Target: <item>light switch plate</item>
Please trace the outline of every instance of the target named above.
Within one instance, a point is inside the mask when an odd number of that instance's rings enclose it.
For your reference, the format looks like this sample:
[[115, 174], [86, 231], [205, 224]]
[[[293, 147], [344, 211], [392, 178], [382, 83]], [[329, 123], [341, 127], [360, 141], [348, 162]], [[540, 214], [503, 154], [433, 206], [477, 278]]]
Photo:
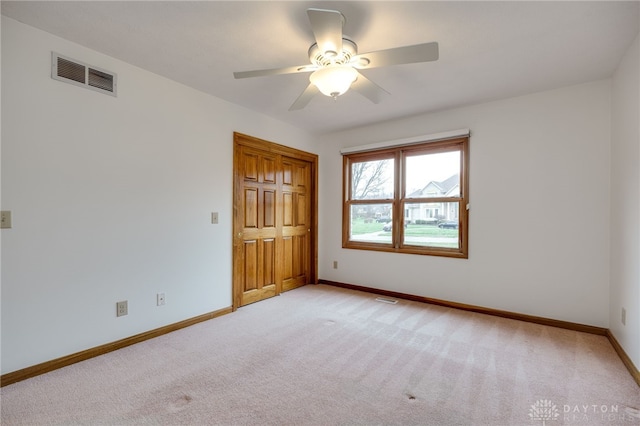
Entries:
[[11, 211], [1, 211], [0, 218], [0, 228], [3, 229], [10, 228], [12, 227], [11, 218]]
[[212, 212], [211, 215], [211, 223], [214, 224], [218, 224], [218, 212]]

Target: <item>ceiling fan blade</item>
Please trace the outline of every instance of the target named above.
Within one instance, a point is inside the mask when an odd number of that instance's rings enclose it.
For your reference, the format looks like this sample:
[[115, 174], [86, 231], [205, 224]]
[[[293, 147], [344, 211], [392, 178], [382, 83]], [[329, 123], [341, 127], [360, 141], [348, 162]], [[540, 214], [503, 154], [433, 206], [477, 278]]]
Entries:
[[309, 84], [307, 87], [291, 106], [288, 111], [303, 109], [310, 101], [319, 91], [315, 85]]
[[310, 8], [307, 12], [311, 25], [312, 30], [319, 49], [321, 53], [332, 52], [336, 55], [341, 53], [342, 49], [342, 32], [345, 21], [345, 17], [338, 11]]
[[350, 62], [352, 66], [359, 69], [363, 69], [413, 63], [434, 61], [439, 58], [438, 42], [430, 42], [416, 45], [400, 47], [360, 54], [353, 57]]
[[300, 66], [286, 67], [280, 68], [257, 70], [252, 71], [234, 72], [234, 78], [239, 79], [255, 77], [276, 75], [283, 74], [288, 74], [302, 72], [309, 72], [314, 71], [318, 68], [313, 65], [302, 65]]
[[365, 76], [358, 72], [358, 76], [356, 80], [351, 86], [351, 88], [367, 98], [373, 103], [378, 104], [384, 97], [390, 94], [385, 90], [365, 77]]

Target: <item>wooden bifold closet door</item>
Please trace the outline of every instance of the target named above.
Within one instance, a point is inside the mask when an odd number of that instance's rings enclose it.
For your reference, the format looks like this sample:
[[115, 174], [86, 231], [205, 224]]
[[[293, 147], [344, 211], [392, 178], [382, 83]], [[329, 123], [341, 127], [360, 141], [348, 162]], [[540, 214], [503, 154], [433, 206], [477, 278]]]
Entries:
[[234, 309], [244, 305], [268, 298], [303, 285], [316, 282], [316, 228], [315, 213], [317, 201], [316, 190], [317, 156], [240, 134], [234, 133], [234, 204], [233, 305]]

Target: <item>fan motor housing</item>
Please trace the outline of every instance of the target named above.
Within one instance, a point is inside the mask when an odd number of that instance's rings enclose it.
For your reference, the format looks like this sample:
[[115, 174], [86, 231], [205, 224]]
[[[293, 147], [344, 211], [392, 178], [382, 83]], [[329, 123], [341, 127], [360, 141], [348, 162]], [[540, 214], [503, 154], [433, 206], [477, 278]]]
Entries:
[[343, 44], [341, 52], [335, 52], [329, 51], [325, 52], [321, 52], [316, 42], [309, 49], [309, 58], [312, 64], [314, 64], [320, 67], [325, 67], [332, 64], [336, 64], [340, 65], [349, 63], [349, 62], [353, 56], [357, 55], [357, 47], [356, 43], [349, 39], [343, 37], [342, 40]]

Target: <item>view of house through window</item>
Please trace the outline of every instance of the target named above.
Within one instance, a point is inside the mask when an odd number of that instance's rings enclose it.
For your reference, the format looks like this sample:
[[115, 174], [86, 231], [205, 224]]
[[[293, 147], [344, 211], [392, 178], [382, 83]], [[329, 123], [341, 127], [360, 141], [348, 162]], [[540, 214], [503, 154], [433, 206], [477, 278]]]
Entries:
[[460, 257], [467, 257], [468, 214], [467, 209], [468, 201], [468, 137], [345, 155], [344, 159], [345, 205], [343, 212], [343, 247], [352, 248]]

